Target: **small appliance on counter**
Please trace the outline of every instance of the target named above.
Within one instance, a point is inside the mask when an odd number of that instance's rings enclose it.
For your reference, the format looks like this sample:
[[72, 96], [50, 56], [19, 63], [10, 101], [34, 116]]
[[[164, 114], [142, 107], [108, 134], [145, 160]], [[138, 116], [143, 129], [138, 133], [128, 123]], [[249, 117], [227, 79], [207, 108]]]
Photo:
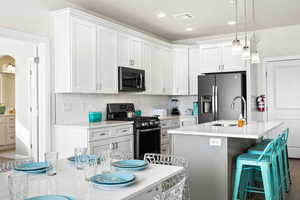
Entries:
[[107, 104], [107, 120], [130, 121], [134, 121], [134, 158], [143, 160], [145, 153], [160, 153], [161, 149], [160, 148], [161, 129], [160, 125], [160, 121], [158, 117], [135, 116], [131, 114], [135, 112], [134, 104], [130, 103], [115, 103], [113, 104]]
[[177, 104], [179, 100], [177, 99], [171, 99], [171, 114], [174, 115], [180, 115], [180, 112], [178, 108]]

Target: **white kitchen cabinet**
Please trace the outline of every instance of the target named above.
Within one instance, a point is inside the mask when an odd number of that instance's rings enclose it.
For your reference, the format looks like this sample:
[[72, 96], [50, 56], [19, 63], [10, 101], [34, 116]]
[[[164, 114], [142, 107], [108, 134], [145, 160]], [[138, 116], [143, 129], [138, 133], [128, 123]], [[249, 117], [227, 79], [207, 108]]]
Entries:
[[184, 127], [196, 125], [197, 123], [197, 116], [181, 116], [180, 119], [180, 127]]
[[175, 48], [173, 54], [173, 79], [174, 83], [173, 92], [174, 95], [188, 95], [188, 48]]
[[142, 67], [145, 71], [145, 83], [146, 89], [145, 93], [150, 94], [151, 94], [151, 90], [152, 86], [151, 81], [151, 76], [152, 58], [152, 44], [147, 42], [143, 42], [142, 47]]
[[117, 45], [118, 34], [115, 30], [100, 26], [97, 26], [97, 92], [104, 93], [118, 93], [118, 89], [117, 58], [117, 49], [118, 43]]
[[15, 116], [13, 115], [0, 115], [0, 149], [3, 150], [10, 149], [15, 146], [16, 140], [15, 121]]
[[114, 140], [115, 146], [116, 150], [123, 152], [129, 152], [133, 153], [133, 136], [131, 135], [129, 136], [127, 136], [119, 137], [115, 139]]
[[189, 48], [189, 95], [197, 95], [198, 93], [198, 75], [200, 75], [200, 49], [199, 47]]
[[200, 72], [203, 73], [223, 72], [238, 71], [242, 71], [246, 70], [246, 66], [244, 61], [242, 61], [240, 55], [233, 55], [232, 52], [232, 47], [231, 42], [221, 42], [223, 43], [208, 44], [200, 45]]
[[152, 62], [151, 69], [151, 94], [158, 95], [163, 93], [163, 76], [164, 78], [161, 62], [161, 47], [157, 45], [153, 45], [152, 50], [151, 58]]
[[135, 67], [140, 68], [142, 63], [142, 41], [138, 38], [128, 35], [124, 33], [119, 33], [119, 43], [118, 47], [119, 51], [118, 50], [119, 62], [119, 66]]
[[71, 69], [72, 77], [72, 91], [79, 92], [84, 92], [88, 91], [93, 92], [96, 90], [96, 75], [95, 77], [96, 71], [96, 25], [87, 21], [74, 18], [71, 21], [71, 43], [72, 48], [71, 52], [71, 56], [72, 62], [71, 60], [72, 70]]
[[0, 145], [6, 145], [6, 137], [7, 133], [6, 128], [6, 124], [4, 124], [0, 123]]
[[172, 74], [173, 68], [173, 53], [171, 49], [165, 48], [161, 48], [160, 52], [160, 56], [162, 72], [160, 72], [164, 75], [162, 76], [163, 82], [163, 88], [162, 93], [166, 95], [172, 95], [173, 85], [173, 78]]

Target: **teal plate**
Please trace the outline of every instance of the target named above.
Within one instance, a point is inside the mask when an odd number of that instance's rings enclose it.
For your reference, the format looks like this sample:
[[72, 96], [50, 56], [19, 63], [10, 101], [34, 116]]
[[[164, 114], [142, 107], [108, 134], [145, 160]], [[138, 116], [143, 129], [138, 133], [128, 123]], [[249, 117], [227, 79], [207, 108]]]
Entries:
[[118, 171], [140, 171], [144, 170], [149, 167], [149, 164], [146, 165], [141, 167], [132, 168], [128, 168], [116, 167], [113, 166], [115, 170], [116, 169]]
[[119, 184], [123, 184], [131, 182], [135, 180], [135, 175], [131, 173], [123, 172], [117, 172], [115, 173], [108, 173], [96, 175], [90, 178], [90, 180], [92, 183], [99, 184], [112, 185]]
[[33, 162], [29, 163], [24, 163], [16, 166], [15, 169], [15, 170], [20, 171], [29, 171], [38, 170], [45, 169], [49, 167], [48, 163], [44, 162]]
[[119, 168], [136, 168], [145, 167], [148, 163], [146, 161], [142, 160], [123, 160], [121, 161], [117, 161], [113, 163], [112, 162], [112, 166]]
[[39, 196], [26, 199], [24, 200], [75, 200], [75, 198], [67, 196], [61, 195], [46, 195], [42, 196]]
[[25, 170], [27, 171], [20, 170], [16, 170], [15, 168], [15, 171], [26, 173], [34, 174], [38, 174], [45, 173], [46, 172], [48, 168], [43, 168], [45, 169], [33, 170]]
[[105, 184], [93, 183], [96, 187], [105, 188], [117, 188], [126, 187], [131, 185], [135, 183], [137, 181], [135, 180], [125, 183], [121, 184]]

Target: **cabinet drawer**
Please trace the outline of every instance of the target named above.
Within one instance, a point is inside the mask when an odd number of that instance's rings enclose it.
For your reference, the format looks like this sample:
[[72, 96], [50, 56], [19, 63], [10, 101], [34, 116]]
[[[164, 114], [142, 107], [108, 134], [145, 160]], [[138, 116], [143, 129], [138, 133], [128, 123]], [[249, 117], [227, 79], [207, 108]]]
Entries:
[[170, 123], [170, 127], [175, 128], [180, 127], [180, 121], [178, 120], [171, 120]]
[[169, 154], [169, 144], [163, 144], [165, 145], [161, 145], [161, 154]]
[[168, 121], [170, 120], [161, 120], [160, 123], [161, 123], [161, 127], [164, 128], [168, 127]]
[[133, 127], [123, 127], [121, 128], [117, 128], [113, 133], [112, 131], [112, 136], [119, 136], [133, 134]]
[[165, 129], [162, 129], [161, 134], [161, 144], [169, 143], [169, 134], [166, 132], [169, 130]]
[[14, 132], [15, 132], [15, 125], [13, 124], [7, 124], [7, 130], [9, 133]]
[[90, 141], [105, 139], [111, 137], [111, 130], [109, 129], [99, 129], [101, 130], [94, 129], [96, 130], [91, 130], [90, 133]]
[[8, 117], [7, 119], [7, 123], [14, 124], [15, 124], [15, 117]]
[[7, 144], [15, 144], [15, 135], [8, 134], [7, 137]]
[[0, 117], [0, 124], [6, 123], [7, 121], [6, 117]]

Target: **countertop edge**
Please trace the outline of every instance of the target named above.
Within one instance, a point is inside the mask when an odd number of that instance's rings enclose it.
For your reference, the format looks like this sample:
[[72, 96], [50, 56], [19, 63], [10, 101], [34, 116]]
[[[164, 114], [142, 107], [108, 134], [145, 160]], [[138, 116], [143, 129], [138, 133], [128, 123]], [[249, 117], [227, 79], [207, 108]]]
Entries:
[[55, 124], [52, 126], [57, 127], [67, 126], [71, 127], [88, 128], [88, 129], [99, 128], [113, 127], [118, 126], [129, 125], [133, 125], [133, 121], [116, 121], [115, 123], [107, 124], [100, 124], [102, 123], [89, 125], [85, 124]]

